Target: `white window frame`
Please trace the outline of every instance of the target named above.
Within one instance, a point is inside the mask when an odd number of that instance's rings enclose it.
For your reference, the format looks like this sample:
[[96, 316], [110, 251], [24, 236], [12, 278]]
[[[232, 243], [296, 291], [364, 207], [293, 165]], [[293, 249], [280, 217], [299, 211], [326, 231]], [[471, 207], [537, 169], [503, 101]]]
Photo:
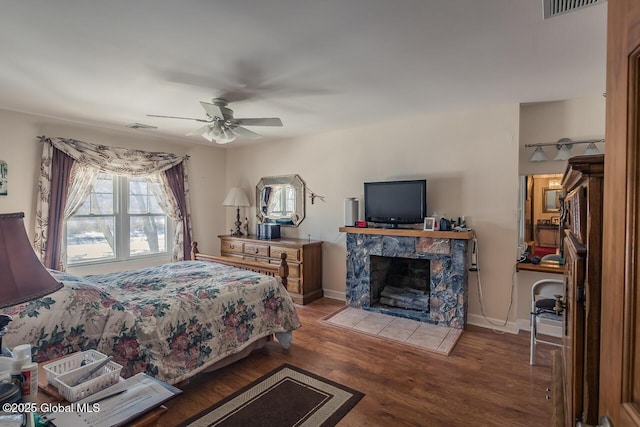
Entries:
[[[128, 210], [129, 204], [129, 180], [130, 176], [121, 176], [113, 174], [108, 174], [113, 177], [113, 214], [105, 215], [96, 215], [92, 214], [82, 215], [73, 215], [72, 217], [90, 218], [105, 217], [115, 217], [115, 257], [106, 259], [96, 259], [85, 261], [70, 263], [66, 262], [68, 269], [79, 269], [99, 265], [106, 265], [120, 263], [136, 263], [136, 261], [152, 261], [155, 259], [165, 261], [170, 260], [173, 249], [173, 244], [176, 224], [168, 215], [164, 214], [167, 226], [165, 239], [166, 243], [166, 251], [147, 254], [139, 254], [131, 255], [130, 250], [130, 217], [151, 216], [156, 216], [161, 214], [129, 214]], [[66, 222], [63, 237], [64, 253], [66, 258], [67, 253], [66, 228]]]

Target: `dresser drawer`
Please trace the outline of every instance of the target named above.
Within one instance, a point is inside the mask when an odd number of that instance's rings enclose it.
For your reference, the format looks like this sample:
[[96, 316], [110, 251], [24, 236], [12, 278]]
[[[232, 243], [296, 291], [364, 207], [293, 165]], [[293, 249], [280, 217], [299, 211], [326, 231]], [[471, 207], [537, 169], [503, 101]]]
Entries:
[[287, 253], [287, 260], [294, 261], [300, 261], [301, 257], [300, 256], [300, 249], [296, 248], [292, 248], [272, 245], [270, 251], [271, 257], [279, 259], [282, 252]]
[[299, 294], [301, 289], [300, 284], [300, 279], [298, 279], [288, 278], [286, 287], [288, 291], [294, 293]]
[[[300, 274], [301, 265], [297, 263], [293, 263], [287, 262], [288, 267], [289, 269], [289, 273], [288, 277], [299, 278], [301, 277]], [[275, 259], [271, 259], [269, 264], [274, 264], [279, 265], [281, 261]]]
[[244, 243], [240, 241], [228, 240], [223, 240], [221, 243], [221, 252], [243, 253], [244, 249]]
[[244, 243], [244, 254], [249, 255], [267, 257], [269, 256], [269, 245], [264, 245], [249, 243]]

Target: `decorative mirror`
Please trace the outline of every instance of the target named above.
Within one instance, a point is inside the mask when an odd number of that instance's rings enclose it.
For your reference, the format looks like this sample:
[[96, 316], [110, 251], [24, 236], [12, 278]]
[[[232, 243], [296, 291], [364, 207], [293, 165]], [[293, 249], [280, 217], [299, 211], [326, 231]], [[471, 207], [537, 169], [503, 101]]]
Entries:
[[260, 222], [265, 223], [272, 223], [284, 226], [297, 226], [301, 223], [305, 216], [305, 184], [299, 175], [291, 175], [268, 177], [263, 177], [256, 186], [256, 202], [257, 216]]
[[543, 212], [547, 213], [550, 212], [560, 212], [560, 199], [563, 194], [563, 189], [543, 188]]

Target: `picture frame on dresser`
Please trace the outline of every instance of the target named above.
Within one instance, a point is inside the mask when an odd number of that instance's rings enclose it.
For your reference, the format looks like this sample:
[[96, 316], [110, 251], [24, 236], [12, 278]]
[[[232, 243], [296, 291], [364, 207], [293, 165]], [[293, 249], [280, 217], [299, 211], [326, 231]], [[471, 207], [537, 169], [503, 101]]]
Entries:
[[436, 227], [435, 224], [436, 220], [435, 217], [425, 217], [424, 221], [423, 230], [428, 231], [435, 231]]

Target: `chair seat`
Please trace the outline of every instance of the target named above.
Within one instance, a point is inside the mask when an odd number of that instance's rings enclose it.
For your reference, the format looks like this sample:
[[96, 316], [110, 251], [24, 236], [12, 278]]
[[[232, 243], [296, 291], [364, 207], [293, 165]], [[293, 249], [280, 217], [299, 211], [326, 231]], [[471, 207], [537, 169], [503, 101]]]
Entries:
[[543, 298], [545, 299], [540, 299], [535, 302], [535, 305], [536, 309], [541, 310], [552, 311], [555, 306], [555, 299], [547, 298]]
[[544, 299], [537, 300], [535, 304], [536, 308], [535, 315], [540, 318], [550, 320], [561, 321], [562, 316], [557, 313], [553, 308], [555, 307], [555, 299], [544, 298]]
[[557, 327], [562, 325], [563, 316], [555, 311], [556, 302], [555, 295], [562, 295], [564, 291], [564, 281], [560, 279], [547, 278], [536, 281], [532, 286], [531, 291], [531, 321], [530, 325], [531, 329], [530, 340], [530, 365], [535, 365], [535, 351], [537, 342], [557, 346], [561, 346], [561, 344], [555, 342], [542, 340], [537, 337], [538, 329], [538, 325], [551, 326]]
[[562, 321], [562, 316], [555, 313], [556, 312], [550, 312], [545, 311], [541, 312], [538, 312], [536, 315], [538, 318], [556, 321]]

